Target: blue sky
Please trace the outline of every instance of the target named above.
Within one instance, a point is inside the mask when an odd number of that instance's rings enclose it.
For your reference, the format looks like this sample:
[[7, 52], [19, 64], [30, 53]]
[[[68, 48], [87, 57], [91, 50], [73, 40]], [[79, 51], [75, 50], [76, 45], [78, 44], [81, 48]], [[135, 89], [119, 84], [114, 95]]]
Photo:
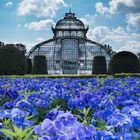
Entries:
[[0, 41], [8, 43], [22, 43], [26, 45], [28, 50], [35, 45], [40, 42], [48, 39], [53, 36], [51, 29], [51, 25], [55, 25], [56, 22], [63, 17], [64, 13], [68, 12], [71, 6], [72, 12], [76, 13], [77, 17], [83, 21], [85, 25], [89, 25], [89, 30], [87, 34], [87, 37], [95, 41], [97, 41], [103, 44], [107, 44], [111, 45], [114, 51], [127, 50], [131, 51], [135, 53], [140, 52], [140, 9], [139, 4], [140, 6], [140, 0], [81, 0], [0, 0], [0, 30], [1, 32], [0, 37]]

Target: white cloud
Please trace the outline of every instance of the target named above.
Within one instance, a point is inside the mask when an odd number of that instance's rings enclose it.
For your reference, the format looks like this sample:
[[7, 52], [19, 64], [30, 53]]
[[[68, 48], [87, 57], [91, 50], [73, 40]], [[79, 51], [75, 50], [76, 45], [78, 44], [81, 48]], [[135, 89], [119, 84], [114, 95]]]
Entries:
[[140, 53], [140, 40], [139, 42], [137, 41], [128, 41], [128, 42], [125, 46], [120, 49], [122, 50], [129, 51], [133, 52], [137, 54], [139, 51]]
[[110, 11], [108, 7], [104, 7], [103, 3], [101, 2], [97, 2], [95, 5], [96, 11], [101, 14], [104, 14], [109, 12]]
[[90, 28], [87, 34], [88, 38], [92, 39], [93, 40], [98, 40], [96, 41], [102, 42], [103, 38], [110, 32], [109, 28], [106, 26], [96, 26], [95, 28], [91, 29]]
[[131, 13], [126, 15], [126, 19], [128, 24], [133, 26], [134, 27], [140, 27], [140, 13]]
[[117, 28], [113, 29], [111, 29], [107, 26], [96, 26], [95, 28], [91, 29], [89, 29], [89, 32], [87, 34], [88, 38], [90, 38], [94, 40], [96, 40], [100, 42], [104, 42], [109, 40], [114, 41], [119, 41], [117, 42], [124, 41], [124, 39], [128, 39], [130, 37], [126, 31], [124, 30], [125, 29], [119, 26]]
[[46, 40], [42, 37], [38, 37], [36, 40], [37, 44], [38, 43], [45, 41]]
[[140, 0], [112, 0], [108, 2], [109, 7], [108, 5], [106, 8], [102, 2], [98, 2], [95, 4], [96, 12], [102, 15], [107, 16], [111, 16], [111, 15], [116, 13], [123, 12], [125, 14], [126, 18], [126, 22], [127, 24], [132, 26], [135, 27], [139, 27], [140, 25], [140, 9], [139, 4], [140, 6]]
[[86, 18], [80, 18], [80, 20], [85, 24], [83, 25], [88, 25], [89, 23]]
[[136, 33], [132, 33], [131, 35], [133, 37], [131, 38], [140, 39], [140, 34]]
[[121, 27], [120, 26], [114, 29], [111, 29], [107, 26], [98, 26], [94, 28], [89, 30], [89, 32], [87, 34], [88, 38], [91, 38], [89, 39], [97, 41], [103, 44], [107, 44], [111, 45], [114, 51], [127, 50], [131, 51], [135, 53], [139, 52], [140, 48], [140, 34], [131, 32], [132, 33], [127, 32], [127, 30]]
[[14, 4], [10, 1], [6, 3], [5, 6], [8, 7], [12, 7], [13, 5]]
[[53, 17], [60, 8], [65, 7], [67, 6], [65, 2], [63, 1], [65, 0], [22, 0], [22, 1], [19, 5], [18, 9], [19, 15], [23, 16], [28, 15], [44, 16]]
[[96, 19], [97, 15], [96, 14], [92, 15], [86, 14], [85, 16], [80, 18], [81, 21], [86, 25], [91, 25], [91, 27], [94, 23]]
[[137, 1], [138, 0], [111, 0], [109, 3], [109, 7], [105, 7], [102, 2], [97, 2], [95, 5], [96, 11], [101, 14], [114, 14], [116, 12], [118, 12], [116, 11], [120, 8], [118, 7], [122, 5], [129, 7], [134, 7]]
[[109, 40], [116, 41], [120, 42], [126, 40], [130, 37], [126, 31], [123, 29], [125, 28], [123, 28], [119, 26], [120, 27], [118, 27], [115, 29], [109, 30], [111, 31], [107, 34], [106, 38]]
[[45, 20], [35, 21], [30, 23], [26, 23], [24, 26], [24, 27], [29, 29], [30, 30], [36, 30], [37, 31], [41, 30], [50, 29], [51, 25], [54, 25], [56, 23], [51, 19], [47, 19]]

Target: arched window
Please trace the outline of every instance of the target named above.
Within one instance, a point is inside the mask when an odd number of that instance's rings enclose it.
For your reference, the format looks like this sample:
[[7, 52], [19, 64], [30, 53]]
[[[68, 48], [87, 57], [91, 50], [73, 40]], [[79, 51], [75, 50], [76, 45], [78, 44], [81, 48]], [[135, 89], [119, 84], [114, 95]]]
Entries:
[[62, 66], [63, 72], [64, 74], [69, 73], [75, 73], [76, 75], [78, 68], [79, 70], [79, 56], [78, 45], [78, 41], [75, 39], [66, 39], [62, 41], [62, 51], [61, 55], [62, 61]]
[[76, 31], [71, 31], [71, 36], [76, 36]]
[[78, 30], [77, 36], [79, 37], [83, 37], [84, 36], [83, 32], [79, 31]]
[[64, 34], [64, 36], [69, 36], [69, 32], [67, 31], [65, 31]]
[[77, 61], [79, 57], [78, 46], [78, 41], [75, 39], [65, 39], [64, 41], [63, 39], [62, 46], [62, 59], [72, 61]]
[[58, 36], [60, 37], [64, 36], [63, 35], [62, 31], [58, 31]]

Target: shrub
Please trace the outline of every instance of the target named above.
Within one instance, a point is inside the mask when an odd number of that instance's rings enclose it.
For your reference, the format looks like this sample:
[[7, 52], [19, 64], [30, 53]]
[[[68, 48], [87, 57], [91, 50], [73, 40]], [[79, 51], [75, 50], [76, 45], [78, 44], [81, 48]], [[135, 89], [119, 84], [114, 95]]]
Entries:
[[33, 66], [33, 74], [47, 74], [48, 73], [47, 70], [47, 65], [46, 56], [40, 55], [36, 55], [35, 57], [34, 55]]
[[140, 73], [117, 73], [113, 75], [113, 77], [118, 78], [122, 78], [131, 77], [135, 77], [140, 78]]
[[114, 55], [110, 61], [109, 63], [109, 67], [108, 69], [111, 74], [120, 73], [139, 73], [140, 71], [140, 65], [139, 60], [136, 55], [130, 52], [125, 51], [121, 51], [123, 52], [120, 52]]
[[16, 48], [15, 48], [13, 44], [8, 44], [2, 47], [0, 47], [0, 75], [22, 75], [26, 73], [27, 73], [27, 60], [25, 56], [21, 53], [21, 51]]
[[106, 61], [105, 56], [95, 56], [93, 61], [92, 70], [92, 74], [106, 74], [107, 70]]
[[27, 59], [28, 65], [28, 70], [27, 74], [31, 74], [32, 72], [32, 62], [30, 58]]

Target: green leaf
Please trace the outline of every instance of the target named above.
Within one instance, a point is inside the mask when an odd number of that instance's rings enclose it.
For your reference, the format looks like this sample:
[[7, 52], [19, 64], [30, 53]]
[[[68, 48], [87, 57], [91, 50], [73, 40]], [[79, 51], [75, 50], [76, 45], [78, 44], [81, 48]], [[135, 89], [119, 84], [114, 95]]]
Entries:
[[89, 107], [90, 108], [85, 109], [87, 108], [84, 108], [83, 112], [85, 116], [85, 117], [89, 117], [87, 116], [90, 115], [91, 108]]
[[33, 117], [35, 116], [29, 116], [24, 119], [27, 120], [34, 118]]
[[16, 137], [16, 134], [14, 133], [9, 130], [5, 129], [1, 129], [2, 133], [4, 133], [6, 135], [10, 135], [14, 137]]
[[79, 120], [83, 121], [83, 118], [79, 115], [75, 115], [75, 114], [73, 115], [79, 119]]
[[19, 135], [20, 139], [21, 139], [26, 136], [26, 135], [29, 130], [29, 128], [26, 128], [26, 129], [22, 131]]
[[12, 120], [8, 119], [4, 119], [3, 125], [4, 123], [5, 128], [9, 128], [10, 124], [10, 121]]
[[84, 115], [86, 116], [87, 115], [87, 111], [85, 107], [83, 110]]
[[22, 139], [25, 137], [26, 137], [27, 134], [31, 132], [30, 131], [34, 128], [32, 127], [28, 128], [27, 128], [21, 132], [19, 136], [21, 140]]
[[86, 126], [88, 124], [87, 120], [84, 120], [83, 122]]
[[18, 134], [19, 133], [21, 132], [21, 128], [20, 130], [17, 126], [13, 125], [14, 131], [14, 132]]
[[34, 131], [34, 129], [33, 129], [28, 132], [23, 140], [32, 140], [30, 138]]

